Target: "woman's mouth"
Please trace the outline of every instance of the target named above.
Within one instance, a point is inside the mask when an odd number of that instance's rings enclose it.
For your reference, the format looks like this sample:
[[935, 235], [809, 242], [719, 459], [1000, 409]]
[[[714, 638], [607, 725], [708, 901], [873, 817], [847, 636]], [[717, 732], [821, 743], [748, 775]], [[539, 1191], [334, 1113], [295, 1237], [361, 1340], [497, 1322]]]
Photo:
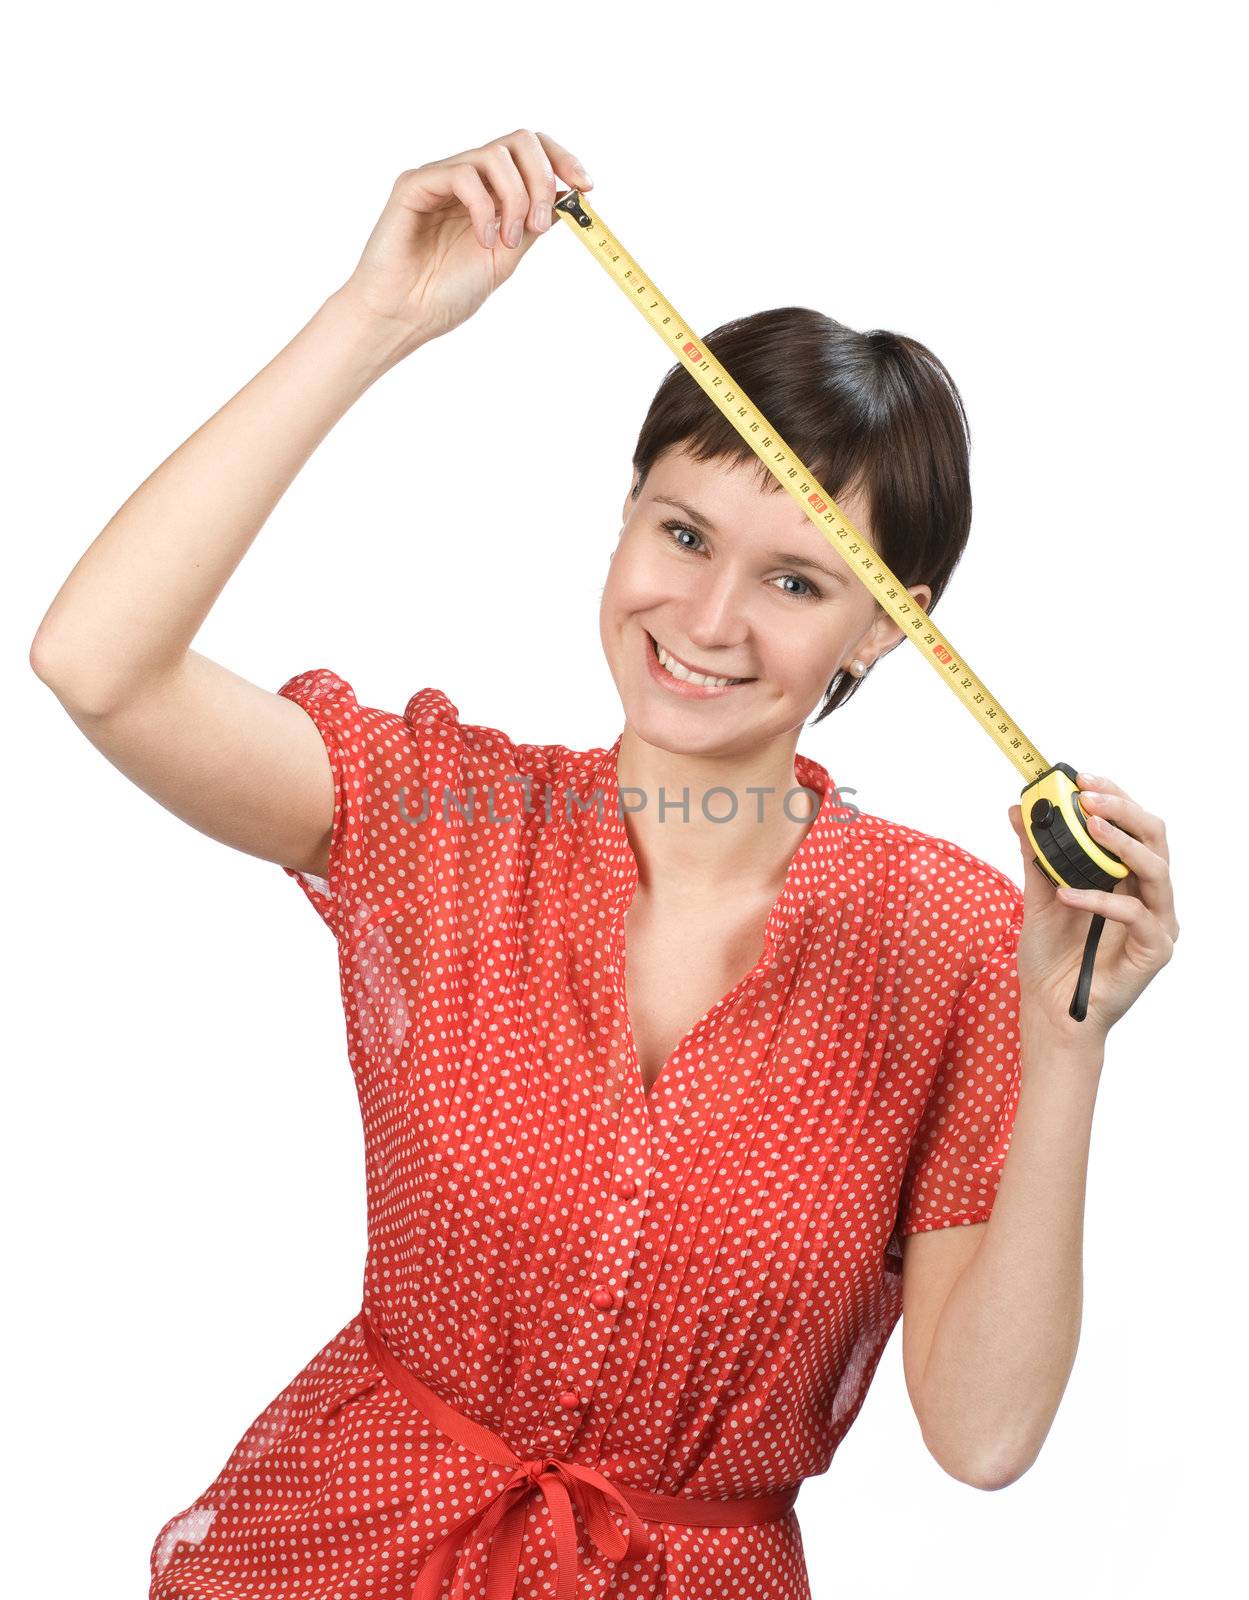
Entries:
[[670, 691], [689, 698], [712, 698], [725, 695], [735, 688], [757, 681], [752, 678], [737, 679], [693, 673], [673, 657], [650, 635], [646, 632], [646, 652], [650, 676]]

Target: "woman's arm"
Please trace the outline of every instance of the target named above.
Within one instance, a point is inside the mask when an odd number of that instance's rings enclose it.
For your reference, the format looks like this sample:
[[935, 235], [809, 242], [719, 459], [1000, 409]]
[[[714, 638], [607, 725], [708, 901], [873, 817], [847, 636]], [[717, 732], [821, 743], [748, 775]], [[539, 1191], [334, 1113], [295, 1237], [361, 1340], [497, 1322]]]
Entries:
[[289, 483], [334, 424], [382, 372], [472, 315], [550, 227], [557, 178], [588, 188], [575, 157], [547, 137], [521, 128], [506, 138], [401, 173], [353, 273], [279, 354], [140, 486], [81, 557], [49, 607], [29, 651], [32, 666], [94, 745], [152, 797], [202, 832], [265, 859], [325, 876], [335, 797], [329, 759], [316, 725], [301, 707], [244, 679], [189, 648], [204, 619]]
[[246, 853], [325, 876], [335, 798], [328, 757], [319, 732], [302, 708], [189, 649], [190, 641], [282, 494], [329, 428], [395, 359], [394, 333], [341, 290], [330, 297], [292, 341], [243, 389], [195, 433], [139, 487], [76, 564], [44, 617], [30, 649], [31, 664], [87, 738], [138, 787], [197, 830]]
[[335, 292], [276, 357], [137, 488], [75, 565], [44, 616], [30, 649], [31, 666], [68, 709], [103, 716], [179, 667], [203, 621], [283, 493], [332, 426], [398, 356], [394, 332], [356, 304], [346, 287]]
[[[910, 1244], [919, 1326], [913, 1331], [908, 1383], [931, 1451], [958, 1476], [992, 1489], [1013, 1482], [1035, 1461], [1055, 1416], [1077, 1354], [1082, 1314], [1084, 1212], [1091, 1130], [1108, 1032], [1171, 959], [1178, 933], [1165, 824], [1110, 779], [1079, 773], [1080, 800], [1094, 835], [1131, 869], [1115, 891], [1054, 889], [1035, 863], [1018, 803], [1007, 812], [1021, 847], [1025, 909], [1018, 950], [1020, 990], [1020, 1086], [1013, 1130], [989, 1221], [966, 1230], [982, 1236], [968, 1263], [959, 1265], [960, 1245]], [[1085, 1021], [1070, 1018], [1070, 1001], [1083, 960], [1091, 913], [1104, 918]], [[938, 1309], [936, 1286], [949, 1267], [953, 1282]]]
[[[955, 1476], [986, 1490], [1004, 1487], [1022, 1475], [1038, 1455], [1064, 1394], [1078, 1349], [1082, 1310], [1084, 1213], [1092, 1122], [1104, 1056], [1104, 1040], [1098, 1032], [1074, 1042], [1025, 1017], [1022, 1032], [1022, 1073], [1015, 1123], [991, 1217], [981, 1225], [950, 1229], [952, 1253], [972, 1248], [939, 1305], [925, 1303], [923, 1329], [914, 1332], [908, 1383], [929, 1451]], [[937, 1274], [944, 1241], [937, 1234], [908, 1237], [904, 1253], [904, 1297], [921, 1302], [924, 1273]]]

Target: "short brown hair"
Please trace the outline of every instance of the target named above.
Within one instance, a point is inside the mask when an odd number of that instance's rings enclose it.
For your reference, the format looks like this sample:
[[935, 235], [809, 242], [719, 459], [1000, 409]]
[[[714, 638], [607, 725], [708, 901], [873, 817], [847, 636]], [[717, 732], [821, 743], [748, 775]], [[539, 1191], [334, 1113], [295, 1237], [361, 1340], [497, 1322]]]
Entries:
[[[791, 305], [727, 321], [700, 341], [729, 373], [834, 499], [857, 490], [865, 493], [870, 508], [872, 543], [904, 586], [929, 584], [935, 606], [967, 544], [972, 512], [969, 464], [970, 433], [961, 397], [945, 366], [917, 340], [884, 329], [860, 333], [815, 310]], [[633, 457], [635, 501], [652, 466], [665, 451], [683, 449], [699, 462], [718, 459], [755, 464], [763, 488], [781, 492], [781, 486], [680, 362], [665, 375], [643, 421]], [[862, 681], [839, 669], [826, 691], [815, 724], [848, 700]]]

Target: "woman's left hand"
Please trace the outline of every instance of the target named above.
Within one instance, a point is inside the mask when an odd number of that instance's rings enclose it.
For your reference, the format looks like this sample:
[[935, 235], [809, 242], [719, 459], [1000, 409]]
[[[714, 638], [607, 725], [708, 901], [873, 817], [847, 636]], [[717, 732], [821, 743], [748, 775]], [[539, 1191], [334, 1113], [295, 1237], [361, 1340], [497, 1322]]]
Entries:
[[[1077, 777], [1081, 803], [1089, 815], [1090, 835], [1131, 869], [1112, 891], [1058, 889], [1035, 864], [1018, 803], [1009, 808], [1009, 818], [1020, 842], [1024, 863], [1024, 918], [1018, 952], [1022, 1010], [1031, 1017], [1051, 1022], [1061, 1032], [1087, 1041], [1090, 1033], [1103, 1037], [1171, 958], [1180, 929], [1175, 914], [1164, 822], [1147, 811], [1108, 778]], [[1090, 920], [1095, 913], [1106, 918], [1096, 951], [1087, 1015], [1080, 1023], [1070, 1017], [1069, 1010], [1079, 977]]]

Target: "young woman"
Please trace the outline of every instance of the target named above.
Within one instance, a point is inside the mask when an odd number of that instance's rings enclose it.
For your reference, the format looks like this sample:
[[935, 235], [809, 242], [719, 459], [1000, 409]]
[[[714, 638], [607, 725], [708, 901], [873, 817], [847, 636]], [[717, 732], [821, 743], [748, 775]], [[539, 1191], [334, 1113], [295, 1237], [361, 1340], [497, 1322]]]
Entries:
[[[794, 1497], [803, 1478], [823, 1472], [857, 1413], [899, 1315], [907, 1386], [929, 1451], [956, 1478], [987, 1489], [1013, 1481], [1035, 1458], [1061, 1398], [1079, 1339], [1084, 1163], [1107, 1030], [1169, 958], [1177, 933], [1163, 824], [1107, 779], [1080, 778], [1101, 837], [1133, 869], [1119, 894], [1055, 895], [1019, 833], [1024, 887], [959, 846], [844, 804], [826, 768], [795, 750], [800, 728], [844, 703], [901, 635], [678, 365], [665, 379], [642, 425], [601, 604], [601, 640], [625, 710], [613, 744], [581, 752], [463, 723], [443, 690], [419, 688], [401, 713], [359, 705], [348, 681], [326, 668], [299, 673], [271, 695], [192, 651], [189, 643], [277, 500], [331, 425], [385, 370], [469, 317], [549, 227], [558, 186], [591, 187], [575, 158], [547, 135], [523, 131], [402, 174], [353, 274], [277, 357], [141, 486], [77, 563], [38, 630], [31, 662], [93, 744], [196, 829], [283, 867], [335, 935], [368, 1160], [369, 1241], [361, 1307], [261, 1413], [206, 1490], [162, 1526], [150, 1552], [153, 1600], [431, 1600], [441, 1593], [789, 1600], [809, 1594]], [[969, 533], [970, 502], [963, 408], [945, 368], [917, 342], [790, 307], [729, 323], [705, 341], [927, 609], [943, 592]], [[1067, 1017], [1091, 911], [1107, 917], [1086, 1021]]]

